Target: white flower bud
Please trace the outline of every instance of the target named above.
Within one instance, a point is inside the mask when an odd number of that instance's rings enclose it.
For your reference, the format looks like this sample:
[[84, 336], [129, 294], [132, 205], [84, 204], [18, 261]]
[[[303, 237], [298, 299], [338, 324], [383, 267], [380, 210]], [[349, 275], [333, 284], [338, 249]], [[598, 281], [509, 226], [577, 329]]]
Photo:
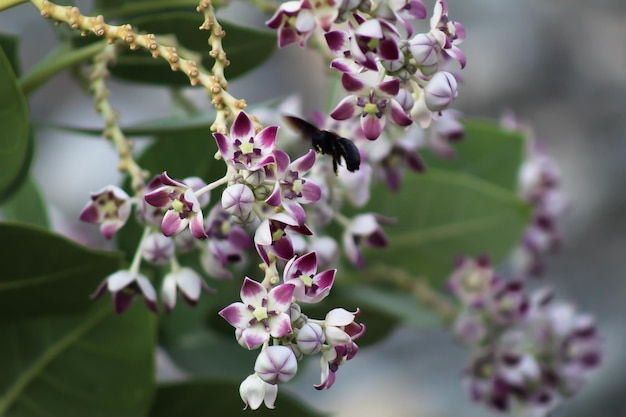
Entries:
[[398, 58], [399, 59], [387, 60], [381, 60], [382, 65], [388, 72], [392, 73], [401, 69], [404, 65], [404, 57], [401, 53]]
[[409, 48], [412, 55], [418, 65], [422, 67], [431, 67], [438, 64], [438, 50], [439, 46], [434, 38], [428, 34], [420, 33], [411, 39]]
[[302, 353], [306, 355], [311, 355], [319, 352], [325, 340], [323, 330], [317, 323], [307, 323], [301, 328], [296, 337], [297, 346]]
[[284, 383], [292, 379], [297, 374], [297, 361], [294, 352], [286, 346], [274, 345], [263, 349], [258, 356], [254, 368], [255, 371], [261, 379], [270, 384]]
[[398, 93], [395, 98], [395, 99], [402, 107], [405, 111], [405, 112], [409, 113], [411, 110], [414, 104], [414, 99], [411, 93], [405, 89], [400, 89]]
[[453, 75], [442, 70], [434, 75], [424, 89], [425, 97], [425, 102], [428, 109], [434, 112], [441, 111], [449, 107], [458, 95], [457, 88], [457, 81]]
[[250, 222], [253, 218], [252, 213], [255, 201], [255, 197], [253, 191], [247, 186], [243, 184], [234, 184], [225, 189], [222, 195], [221, 203], [224, 210], [235, 217], [240, 222], [246, 224]]

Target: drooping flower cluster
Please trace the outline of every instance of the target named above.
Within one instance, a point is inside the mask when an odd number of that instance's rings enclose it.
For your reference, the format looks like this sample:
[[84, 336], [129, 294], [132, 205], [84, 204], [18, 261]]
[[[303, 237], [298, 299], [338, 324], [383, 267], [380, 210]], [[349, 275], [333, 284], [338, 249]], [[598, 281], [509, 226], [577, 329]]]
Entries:
[[365, 327], [354, 322], [356, 314], [340, 308], [330, 311], [324, 320], [311, 319], [302, 313], [299, 303], [309, 304], [318, 303], [328, 295], [333, 284], [336, 270], [326, 270], [318, 273], [317, 257], [315, 251], [301, 256], [295, 256], [285, 264], [282, 281], [276, 279], [275, 261], [266, 270], [266, 279], [261, 283], [246, 277], [241, 290], [241, 302], [235, 302], [218, 313], [235, 328], [235, 335], [241, 346], [250, 350], [261, 348], [254, 367], [255, 372], [243, 381], [240, 388], [240, 394], [247, 407], [257, 409], [264, 401], [267, 407], [272, 408], [277, 392], [277, 385], [289, 381], [297, 372], [297, 363], [305, 356], [321, 352], [321, 381], [317, 389], [330, 388], [335, 380], [335, 374], [341, 364], [350, 359], [357, 353], [358, 347], [354, 341], [365, 331]]
[[543, 255], [558, 248], [560, 241], [560, 235], [558, 225], [559, 218], [566, 211], [567, 203], [562, 191], [560, 171], [554, 159], [546, 152], [545, 145], [537, 139], [529, 128], [519, 124], [510, 114], [503, 119], [502, 124], [505, 128], [523, 133], [526, 137], [527, 154], [526, 159], [520, 168], [519, 179], [519, 193], [522, 199], [530, 204], [533, 209], [532, 219], [525, 232], [521, 243], [514, 253], [513, 260], [514, 267], [523, 275], [539, 275], [543, 272], [544, 266]]
[[[428, 31], [414, 35], [413, 24], [428, 17], [427, 10], [421, 0], [384, 0], [379, 2], [339, 0], [316, 2], [302, 0], [284, 2], [266, 25], [278, 30], [278, 42], [281, 47], [298, 41], [302, 46], [319, 25], [324, 34], [328, 48], [337, 57], [331, 61], [331, 67], [342, 72], [342, 85], [349, 95], [342, 100], [330, 114], [336, 120], [358, 119], [364, 135], [369, 140], [378, 139], [390, 120], [394, 125], [405, 127], [415, 122], [424, 127], [451, 105], [457, 96], [457, 77], [447, 69], [453, 61], [464, 67], [467, 60], [458, 46], [465, 38], [465, 31], [460, 23], [450, 20], [446, 0], [436, 0]], [[336, 26], [347, 21], [347, 28]]]
[[494, 410], [508, 412], [512, 410], [523, 411], [530, 415], [540, 417], [548, 416], [564, 398], [572, 396], [582, 387], [590, 371], [600, 364], [602, 353], [602, 341], [591, 316], [577, 312], [573, 305], [555, 300], [552, 291], [540, 290], [529, 294], [523, 281], [503, 279], [495, 274], [487, 258], [482, 257], [477, 259], [466, 258], [460, 261], [449, 281], [450, 288], [460, 303], [462, 308], [456, 320], [454, 328], [459, 340], [471, 349], [471, 359], [465, 371], [467, 387], [471, 398]]
[[[254, 247], [262, 261], [261, 270], [266, 272], [262, 284], [246, 277], [241, 290], [241, 300], [224, 308], [219, 314], [236, 328], [235, 337], [247, 350], [262, 348], [255, 365], [255, 373], [241, 384], [242, 399], [251, 408], [258, 408], [262, 402], [271, 408], [277, 393], [276, 385], [290, 380], [296, 374], [298, 361], [304, 356], [321, 353], [321, 381], [317, 388], [331, 388], [338, 367], [357, 353], [358, 347], [354, 342], [365, 330], [364, 326], [354, 323], [355, 314], [340, 308], [330, 311], [324, 320], [315, 320], [304, 315], [299, 304], [317, 304], [329, 294], [337, 271], [329, 268], [318, 273], [318, 268], [331, 266], [337, 259], [337, 243], [328, 237], [316, 236], [308, 225], [310, 213], [316, 221], [313, 205], [322, 199], [323, 189], [312, 174], [317, 155], [312, 149], [292, 162], [288, 154], [276, 146], [277, 125], [257, 131], [247, 113], [241, 112], [233, 122], [229, 134], [214, 133], [220, 157], [227, 166], [226, 176], [207, 185], [200, 178], [173, 179], [165, 171], [146, 185], [142, 201], [129, 198], [121, 189], [110, 187], [94, 195], [84, 211], [86, 220], [104, 223], [103, 232], [108, 237], [112, 236], [111, 228], [118, 230], [128, 218], [133, 204], [137, 206], [137, 218], [144, 227], [144, 234], [130, 267], [106, 277], [93, 296], [101, 296], [107, 289], [113, 294], [114, 308], [119, 313], [125, 311], [138, 296], [142, 296], [150, 309], [157, 311], [157, 292], [149, 279], [140, 272], [141, 262], [170, 267], [161, 282], [161, 300], [166, 313], [175, 307], [178, 295], [190, 305], [196, 305], [202, 291], [212, 291], [198, 272], [189, 267], [180, 265], [176, 255], [198, 248], [202, 267], [209, 276], [219, 279], [233, 279], [232, 267], [246, 259], [245, 248]], [[374, 214], [364, 214], [345, 222], [344, 246], [349, 259], [362, 263], [359, 247], [361, 240], [375, 246], [382, 246], [387, 242]], [[210, 192], [223, 185], [221, 196], [206, 216], [204, 211], [210, 202]]]

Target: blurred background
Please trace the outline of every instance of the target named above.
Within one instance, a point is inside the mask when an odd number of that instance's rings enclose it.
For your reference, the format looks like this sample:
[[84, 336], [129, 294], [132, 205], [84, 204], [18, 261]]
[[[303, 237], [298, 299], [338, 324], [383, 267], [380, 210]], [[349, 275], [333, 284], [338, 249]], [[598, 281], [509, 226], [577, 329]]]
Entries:
[[[606, 342], [604, 363], [577, 397], [561, 408], [556, 416], [577, 417], [587, 416], [626, 417], [626, 319], [626, 59], [626, 3], [622, 0], [448, 0], [451, 18], [465, 24], [468, 39], [461, 47], [469, 59], [456, 107], [469, 116], [499, 118], [504, 110], [511, 110], [522, 120], [532, 125], [562, 169], [564, 190], [571, 204], [562, 222], [563, 244], [559, 252], [548, 256], [546, 276], [539, 279], [557, 289], [559, 298], [575, 302], [581, 310], [595, 314]], [[493, 415], [466, 399], [460, 376], [468, 355], [446, 332], [397, 329], [388, 341], [361, 351], [358, 358], [342, 367], [337, 382], [330, 391], [318, 392], [311, 387], [319, 381], [319, 370], [314, 365], [289, 388], [305, 400], [317, 404], [337, 416], [385, 416], [474, 417]], [[35, 172], [45, 195], [53, 205], [53, 223], [70, 236], [84, 233], [75, 220], [89, 193], [120, 179], [114, 168], [118, 157], [107, 142], [43, 128], [38, 131]], [[278, 52], [260, 70], [233, 83], [230, 92], [252, 103], [301, 91], [305, 112], [322, 107], [325, 99], [315, 94], [323, 80], [324, 63], [316, 56], [293, 46]], [[72, 78], [63, 73], [31, 96], [30, 106], [36, 120], [84, 126], [103, 126], [90, 98]], [[27, 4], [0, 14], [0, 32], [22, 35], [21, 54], [23, 70], [28, 70], [55, 45], [50, 23], [41, 21], [35, 7]], [[111, 82], [113, 106], [121, 112], [123, 125], [167, 114], [170, 96], [161, 90]], [[241, 2], [235, 2], [221, 13], [224, 18], [260, 25], [267, 18]], [[200, 90], [188, 93], [202, 107], [211, 105]], [[88, 0], [76, 2], [85, 12], [91, 8]], [[95, 234], [91, 243], [101, 243]], [[430, 9], [433, 2], [424, 0]]]

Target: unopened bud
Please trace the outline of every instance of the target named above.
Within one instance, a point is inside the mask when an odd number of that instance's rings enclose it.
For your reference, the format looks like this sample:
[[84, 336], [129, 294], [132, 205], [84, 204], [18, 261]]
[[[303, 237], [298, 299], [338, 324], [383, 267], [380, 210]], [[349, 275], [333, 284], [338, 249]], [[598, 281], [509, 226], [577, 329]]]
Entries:
[[235, 184], [226, 188], [223, 192], [221, 202], [224, 210], [235, 217], [240, 223], [248, 224], [253, 217], [252, 212], [255, 201], [255, 197], [253, 191], [247, 186], [243, 184]]
[[444, 71], [442, 71], [435, 74], [426, 86], [424, 90], [425, 94], [425, 102], [428, 109], [434, 112], [442, 111], [450, 106], [458, 95], [457, 88], [457, 81], [453, 75]]
[[294, 352], [286, 346], [274, 345], [263, 349], [258, 356], [254, 366], [254, 370], [262, 380], [270, 384], [284, 383], [292, 379], [297, 374], [297, 361]]
[[317, 323], [306, 323], [300, 330], [296, 338], [297, 346], [302, 353], [306, 355], [311, 355], [319, 352], [325, 340], [323, 329]]

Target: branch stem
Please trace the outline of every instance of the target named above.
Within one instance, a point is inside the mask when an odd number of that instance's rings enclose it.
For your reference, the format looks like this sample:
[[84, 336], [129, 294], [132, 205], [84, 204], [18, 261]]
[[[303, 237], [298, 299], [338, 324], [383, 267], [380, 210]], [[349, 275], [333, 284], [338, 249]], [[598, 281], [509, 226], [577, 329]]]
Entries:
[[106, 47], [106, 42], [96, 42], [89, 45], [75, 49], [71, 49], [69, 44], [60, 45], [49, 54], [30, 71], [22, 76], [19, 81], [22, 91], [25, 95], [29, 95], [35, 91], [48, 80], [60, 72], [67, 68], [78, 64], [93, 57], [102, 51]]
[[0, 0], [0, 12], [8, 9], [21, 4], [28, 2], [30, 0]]

